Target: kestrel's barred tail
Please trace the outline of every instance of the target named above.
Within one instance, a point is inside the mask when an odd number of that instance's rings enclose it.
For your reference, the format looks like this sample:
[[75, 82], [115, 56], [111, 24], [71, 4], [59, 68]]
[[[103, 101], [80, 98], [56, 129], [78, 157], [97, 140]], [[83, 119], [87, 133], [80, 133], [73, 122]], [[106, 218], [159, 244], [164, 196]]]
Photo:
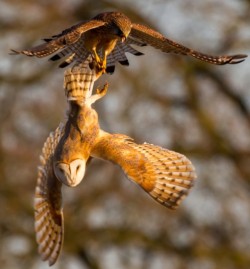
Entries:
[[38, 250], [41, 255], [43, 260], [48, 260], [50, 265], [53, 265], [56, 261], [59, 255], [62, 246], [64, 230], [63, 225], [62, 200], [61, 189], [61, 184], [55, 176], [53, 169], [53, 155], [56, 147], [63, 133], [63, 127], [59, 126], [54, 133], [50, 134], [45, 143], [40, 158], [41, 164], [38, 168], [38, 177], [35, 192], [34, 204], [35, 214], [35, 225], [36, 239], [39, 246]]
[[120, 166], [128, 177], [141, 187], [158, 202], [170, 209], [176, 209], [182, 200], [187, 195], [189, 190], [193, 185], [196, 177], [195, 170], [192, 164], [184, 155], [153, 145], [145, 143], [143, 144], [135, 144], [132, 139], [124, 135], [103, 133], [101, 137], [95, 146], [92, 152], [92, 156], [108, 160]]
[[52, 36], [51, 38], [46, 38], [43, 40], [47, 42], [40, 45], [34, 47], [30, 49], [18, 51], [12, 49], [12, 54], [23, 54], [29, 56], [35, 56], [39, 58], [42, 58], [50, 55], [67, 46], [69, 46], [77, 42], [85, 32], [98, 27], [102, 26], [106, 23], [102, 21], [92, 20], [87, 21], [82, 23], [79, 23], [63, 31], [60, 34]]

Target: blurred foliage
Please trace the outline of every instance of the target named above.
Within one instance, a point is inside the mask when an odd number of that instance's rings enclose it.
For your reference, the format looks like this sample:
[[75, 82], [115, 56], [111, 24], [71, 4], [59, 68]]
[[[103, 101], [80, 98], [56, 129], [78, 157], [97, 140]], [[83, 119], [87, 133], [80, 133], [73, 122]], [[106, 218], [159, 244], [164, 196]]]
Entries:
[[[89, 165], [86, 177], [81, 185], [74, 189], [64, 188], [64, 205], [66, 232], [63, 252], [55, 268], [100, 268], [189, 269], [250, 268], [250, 125], [249, 60], [239, 65], [227, 66], [213, 66], [185, 57], [164, 54], [149, 48], [143, 48], [144, 57], [130, 57], [130, 68], [118, 66], [115, 75], [106, 76], [99, 81], [100, 85], [107, 80], [110, 84], [108, 95], [95, 106], [99, 114], [101, 125], [104, 130], [123, 133], [132, 136], [138, 142], [147, 141], [185, 154], [193, 161], [197, 169], [198, 179], [195, 188], [177, 211], [171, 212], [156, 203], [123, 176], [120, 170], [112, 164], [94, 160]], [[25, 48], [39, 43], [39, 39], [57, 33], [78, 21], [88, 19], [100, 12], [108, 10], [121, 10], [134, 21], [150, 25], [177, 41], [205, 52], [217, 54], [249, 53], [250, 25], [250, 1], [225, 0], [191, 1], [176, 1], [156, 0], [146, 1], [37, 0], [1, 0], [0, 5], [1, 52], [0, 71], [0, 181], [0, 262], [2, 268], [47, 268], [37, 253], [33, 225], [33, 198], [40, 152], [48, 133], [56, 128], [65, 115], [66, 103], [63, 92], [63, 71], [50, 62], [33, 58], [7, 55], [10, 48], [17, 49]]]

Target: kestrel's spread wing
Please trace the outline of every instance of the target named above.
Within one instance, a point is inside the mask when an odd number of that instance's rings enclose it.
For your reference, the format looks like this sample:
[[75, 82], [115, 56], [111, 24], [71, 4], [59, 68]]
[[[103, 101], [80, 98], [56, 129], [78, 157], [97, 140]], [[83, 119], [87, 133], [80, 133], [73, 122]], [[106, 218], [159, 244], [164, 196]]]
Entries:
[[234, 64], [242, 62], [248, 56], [243, 54], [216, 56], [205, 54], [189, 48], [175, 42], [165, 37], [157, 31], [140, 24], [132, 24], [128, 17], [119, 12], [108, 12], [99, 14], [91, 20], [87, 22], [83, 22], [63, 31], [61, 34], [53, 36], [51, 39], [45, 39], [46, 43], [30, 49], [21, 51], [17, 51], [13, 50], [14, 53], [21, 53], [30, 56], [44, 57], [54, 53], [59, 50], [61, 51], [49, 58], [54, 61], [66, 57], [59, 67], [64, 67], [74, 62], [76, 65], [86, 60], [91, 53], [95, 61], [109, 73], [114, 72], [116, 61], [124, 65], [129, 65], [128, 60], [125, 54], [127, 52], [137, 55], [143, 55], [130, 45], [142, 46], [149, 45], [164, 52], [191, 56], [203, 61], [219, 65], [230, 64]]
[[138, 40], [141, 42], [145, 42], [148, 45], [167, 53], [174, 53], [184, 55], [189, 55], [200, 60], [213, 64], [221, 65], [228, 64], [234, 64], [242, 62], [248, 56], [241, 54], [233, 55], [215, 56], [202, 53], [186, 47], [167, 38], [163, 36], [163, 35], [152, 29], [140, 24], [133, 24], [129, 37], [130, 38]]
[[46, 43], [44, 43], [33, 48], [29, 50], [18, 51], [12, 50], [15, 53], [20, 53], [24, 54], [28, 56], [35, 56], [39, 58], [45, 57], [54, 53], [59, 50], [72, 45], [78, 41], [84, 33], [90, 30], [101, 26], [105, 24], [106, 23], [102, 21], [92, 20], [91, 20], [86, 22], [75, 25], [63, 31], [61, 34], [55, 35], [51, 38], [45, 39]]
[[189, 190], [192, 186], [196, 177], [194, 168], [190, 161], [183, 155], [151, 144], [135, 144], [132, 139], [124, 135], [103, 133], [95, 145], [91, 154], [92, 156], [113, 162], [121, 167], [127, 176], [141, 187], [158, 202], [170, 209], [176, 209], [182, 200], [187, 194]]
[[63, 129], [62, 127], [58, 127], [55, 132], [50, 134], [43, 147], [42, 154], [40, 157], [41, 162], [41, 166], [39, 166], [37, 183], [35, 191], [34, 205], [35, 213], [35, 223], [36, 239], [39, 246], [39, 252], [44, 260], [48, 260], [50, 265], [54, 264], [58, 257], [62, 246], [64, 230], [63, 225], [62, 199], [61, 188], [61, 182], [59, 182], [54, 173], [53, 166], [53, 157], [55, 149], [62, 135]]

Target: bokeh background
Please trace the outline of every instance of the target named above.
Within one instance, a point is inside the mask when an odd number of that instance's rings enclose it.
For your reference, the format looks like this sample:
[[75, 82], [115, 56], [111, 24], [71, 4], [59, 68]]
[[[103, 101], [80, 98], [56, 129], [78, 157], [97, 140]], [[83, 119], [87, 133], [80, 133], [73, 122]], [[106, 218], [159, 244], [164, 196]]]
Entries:
[[[130, 67], [117, 66], [115, 75], [105, 76], [97, 83], [110, 82], [109, 91], [105, 98], [95, 104], [102, 128], [110, 132], [124, 133], [132, 137], [139, 143], [146, 141], [183, 153], [191, 159], [197, 170], [198, 178], [194, 188], [178, 210], [172, 212], [158, 204], [134, 184], [127, 180], [119, 168], [107, 162], [93, 160], [89, 165], [85, 179], [77, 188], [64, 188], [65, 240], [62, 254], [54, 268], [85, 269], [131, 268], [136, 269], [217, 269], [221, 268], [232, 269], [249, 268], [250, 262], [250, 58], [238, 65], [222, 66], [213, 66], [188, 57], [165, 54], [148, 47], [140, 49], [147, 55], [139, 57], [129, 55]], [[0, 5], [0, 174], [0, 262], [2, 269], [25, 268], [49, 268], [38, 256], [33, 227], [33, 198], [40, 152], [46, 137], [64, 120], [67, 105], [63, 89], [63, 70], [45, 59], [40, 59], [8, 55], [10, 48], [20, 49], [39, 44], [41, 38], [55, 34], [77, 22], [88, 19], [103, 11], [120, 10], [129, 16], [133, 21], [149, 25], [176, 41], [207, 53], [220, 54], [250, 53], [250, 1], [244, 0], [189, 0], [121, 1], [65, 0], [1, 0]]]

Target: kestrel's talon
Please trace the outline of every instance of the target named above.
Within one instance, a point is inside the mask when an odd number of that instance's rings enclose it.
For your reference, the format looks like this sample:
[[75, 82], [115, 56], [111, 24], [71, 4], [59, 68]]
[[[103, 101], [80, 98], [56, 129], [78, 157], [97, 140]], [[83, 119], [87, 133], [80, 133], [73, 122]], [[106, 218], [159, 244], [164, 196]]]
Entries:
[[97, 72], [102, 74], [106, 73], [106, 59], [102, 60], [97, 53], [95, 49], [93, 49], [92, 56], [93, 61], [89, 64], [89, 66], [91, 70], [95, 69], [96, 71]]
[[106, 61], [105, 60], [101, 60], [100, 57], [98, 61], [96, 59], [95, 62], [96, 60], [96, 65], [97, 69], [103, 73], [107, 72], [106, 71]]
[[91, 70], [95, 70], [96, 73], [98, 77], [101, 75], [106, 73], [106, 67], [105, 69], [101, 63], [97, 63], [96, 60], [93, 59], [90, 63], [89, 61], [89, 67]]
[[93, 51], [92, 56], [93, 60], [96, 64], [99, 69], [106, 69], [106, 62], [105, 58], [103, 61], [97, 53], [95, 48], [94, 50], [93, 48]]

